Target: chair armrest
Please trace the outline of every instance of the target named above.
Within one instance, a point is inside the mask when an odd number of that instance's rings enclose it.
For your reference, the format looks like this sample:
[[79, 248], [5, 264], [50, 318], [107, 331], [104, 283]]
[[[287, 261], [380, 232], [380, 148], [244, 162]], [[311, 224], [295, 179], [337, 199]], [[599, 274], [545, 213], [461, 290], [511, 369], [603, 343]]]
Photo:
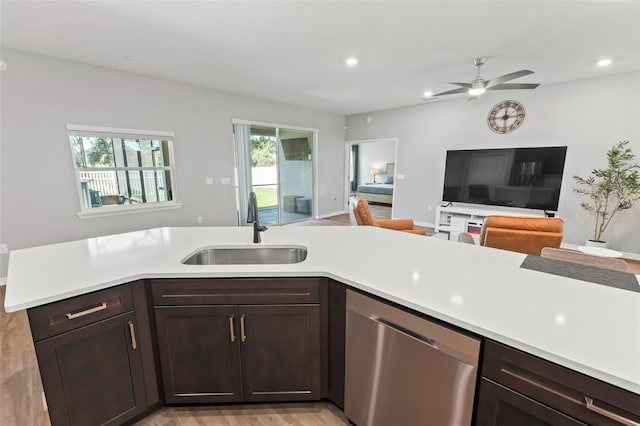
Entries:
[[401, 232], [410, 233], [418, 235], [426, 235], [426, 231], [425, 230], [411, 229], [402, 229]]
[[397, 230], [412, 230], [414, 226], [414, 223], [412, 219], [391, 219], [387, 220], [380, 220], [374, 221], [375, 225], [383, 228]]

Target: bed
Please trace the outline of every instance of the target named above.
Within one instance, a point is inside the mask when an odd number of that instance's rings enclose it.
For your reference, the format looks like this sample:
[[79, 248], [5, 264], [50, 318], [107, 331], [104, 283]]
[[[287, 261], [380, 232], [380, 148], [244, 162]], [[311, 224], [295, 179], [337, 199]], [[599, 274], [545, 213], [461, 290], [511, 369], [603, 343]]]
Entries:
[[392, 204], [393, 196], [393, 192], [394, 184], [393, 186], [394, 170], [394, 163], [387, 163], [386, 168], [386, 177], [385, 181], [389, 181], [390, 178], [391, 183], [370, 183], [372, 184], [359, 185], [356, 192], [356, 196], [364, 199], [368, 202]]

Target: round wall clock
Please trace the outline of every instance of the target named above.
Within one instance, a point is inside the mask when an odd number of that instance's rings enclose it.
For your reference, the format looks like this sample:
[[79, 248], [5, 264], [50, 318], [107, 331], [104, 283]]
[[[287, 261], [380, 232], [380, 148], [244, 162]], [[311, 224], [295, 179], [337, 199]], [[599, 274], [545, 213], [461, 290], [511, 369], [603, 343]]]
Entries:
[[508, 100], [496, 104], [491, 110], [488, 116], [487, 121], [490, 128], [497, 133], [503, 134], [511, 132], [518, 128], [523, 123], [525, 116], [525, 111], [523, 106], [518, 102], [512, 100]]

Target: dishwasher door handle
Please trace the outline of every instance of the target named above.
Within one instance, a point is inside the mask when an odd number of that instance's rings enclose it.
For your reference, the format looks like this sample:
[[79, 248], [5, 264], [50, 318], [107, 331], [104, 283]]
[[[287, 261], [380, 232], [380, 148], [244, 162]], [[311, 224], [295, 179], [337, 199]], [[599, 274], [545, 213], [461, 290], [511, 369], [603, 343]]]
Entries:
[[430, 347], [435, 350], [454, 358], [463, 363], [476, 367], [478, 359], [477, 358], [455, 348], [429, 337], [414, 331], [408, 328], [376, 315], [368, 315], [367, 318], [372, 321], [384, 327], [386, 327], [402, 334]]
[[383, 326], [390, 328], [407, 336], [417, 340], [437, 350], [441, 350], [433, 339], [414, 332], [407, 328], [375, 315], [370, 315], [369, 319]]

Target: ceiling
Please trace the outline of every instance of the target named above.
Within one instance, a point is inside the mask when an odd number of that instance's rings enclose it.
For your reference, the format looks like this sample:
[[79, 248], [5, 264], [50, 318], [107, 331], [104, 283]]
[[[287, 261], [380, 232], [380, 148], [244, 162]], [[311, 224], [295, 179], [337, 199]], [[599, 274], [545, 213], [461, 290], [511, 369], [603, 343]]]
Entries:
[[[120, 70], [172, 80], [273, 101], [278, 101], [343, 114], [350, 114], [420, 104], [422, 93], [429, 88], [435, 93], [455, 88], [446, 81], [470, 82], [475, 76], [473, 57], [489, 57], [481, 75], [486, 79], [522, 69], [531, 69], [535, 74], [513, 81], [548, 84], [640, 70], [640, 1], [391, 1], [228, 1], [139, 1], [55, 1], [35, 2], [2, 0], [0, 4], [0, 46]], [[606, 69], [595, 66], [595, 61], [607, 55], [616, 61]], [[361, 60], [355, 68], [347, 68], [343, 61], [352, 54]]]

